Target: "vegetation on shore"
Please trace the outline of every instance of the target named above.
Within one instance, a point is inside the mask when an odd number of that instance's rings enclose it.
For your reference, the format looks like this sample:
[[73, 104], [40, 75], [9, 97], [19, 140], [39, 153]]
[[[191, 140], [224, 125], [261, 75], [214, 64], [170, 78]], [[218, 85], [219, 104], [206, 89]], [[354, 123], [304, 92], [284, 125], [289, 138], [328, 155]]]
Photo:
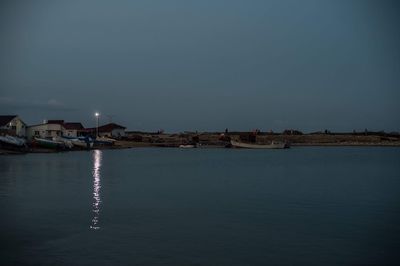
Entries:
[[358, 146], [369, 146], [373, 145], [380, 146], [400, 146], [400, 133], [371, 132], [333, 133], [327, 131], [304, 134], [296, 130], [287, 130], [281, 133], [265, 132], [256, 131], [252, 132], [204, 132], [200, 133], [196, 132], [187, 132], [175, 134], [168, 134], [157, 132], [127, 132], [127, 137], [123, 140], [119, 141], [117, 145], [134, 147], [139, 146], [175, 147], [185, 143], [197, 142], [205, 146], [224, 146], [229, 139], [234, 139], [246, 142], [256, 142], [262, 144], [270, 143], [272, 141], [281, 141], [288, 142], [294, 146], [347, 146], [351, 145]]
[[[400, 134], [396, 133], [374, 132], [332, 133], [328, 131], [304, 134], [296, 130], [287, 130], [281, 133], [265, 132], [256, 131], [250, 132], [193, 132], [175, 133], [169, 134], [161, 132], [127, 132], [126, 137], [119, 139], [111, 146], [105, 146], [93, 147], [97, 149], [118, 149], [138, 147], [178, 147], [182, 144], [197, 143], [204, 147], [215, 148], [224, 147], [228, 144], [230, 139], [246, 142], [255, 142], [261, 144], [267, 144], [273, 141], [289, 142], [291, 146], [395, 146], [400, 147]], [[63, 150], [46, 149], [33, 146], [23, 150], [10, 150], [0, 147], [0, 154], [41, 153], [49, 153], [62, 151]], [[71, 149], [75, 151], [81, 149]]]

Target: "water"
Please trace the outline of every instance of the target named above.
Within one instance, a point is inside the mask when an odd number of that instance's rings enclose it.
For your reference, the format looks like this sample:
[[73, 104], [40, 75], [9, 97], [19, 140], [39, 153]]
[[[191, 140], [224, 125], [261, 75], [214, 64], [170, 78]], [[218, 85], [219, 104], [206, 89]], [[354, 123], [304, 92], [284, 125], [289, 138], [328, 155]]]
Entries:
[[142, 149], [91, 151], [53, 154], [29, 154], [22, 156], [0, 156], [0, 265], [276, 265], [334, 265], [397, 264], [400, 257], [397, 253], [400, 247], [400, 148], [331, 148], [294, 148], [289, 150], [171, 149]]

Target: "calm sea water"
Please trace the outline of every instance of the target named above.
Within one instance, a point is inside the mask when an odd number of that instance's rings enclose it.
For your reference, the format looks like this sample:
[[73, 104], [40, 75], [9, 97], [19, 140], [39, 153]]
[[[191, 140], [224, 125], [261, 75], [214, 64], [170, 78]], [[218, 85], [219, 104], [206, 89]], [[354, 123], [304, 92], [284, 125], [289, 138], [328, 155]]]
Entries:
[[32, 154], [0, 157], [0, 265], [7, 265], [333, 265], [398, 264], [400, 245], [400, 148], [330, 148], [295, 148], [287, 150], [173, 149], [142, 149], [91, 151], [50, 154]]

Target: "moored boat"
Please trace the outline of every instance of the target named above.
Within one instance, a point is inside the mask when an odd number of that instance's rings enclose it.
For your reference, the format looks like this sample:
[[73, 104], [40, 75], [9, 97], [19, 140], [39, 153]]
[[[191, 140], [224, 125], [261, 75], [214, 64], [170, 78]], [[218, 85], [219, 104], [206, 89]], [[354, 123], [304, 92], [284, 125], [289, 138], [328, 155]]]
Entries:
[[72, 144], [72, 147], [76, 147], [81, 148], [88, 149], [93, 147], [93, 139], [87, 136], [72, 137], [68, 136], [63, 136], [62, 139], [67, 142]]
[[182, 144], [178, 146], [180, 147], [178, 148], [194, 148], [198, 147], [194, 144]]
[[70, 141], [73, 143], [72, 144], [77, 147], [82, 148], [91, 148], [93, 145], [93, 141], [89, 142], [91, 141], [86, 141], [78, 139], [74, 139]]
[[44, 148], [55, 149], [61, 149], [65, 148], [65, 146], [64, 142], [60, 141], [53, 140], [40, 138], [35, 137], [35, 143], [40, 146]]
[[97, 137], [94, 142], [95, 145], [113, 145], [116, 140], [109, 138], [102, 136], [104, 137]]
[[273, 141], [269, 144], [263, 144], [245, 143], [232, 140], [231, 139], [231, 143], [232, 147], [238, 148], [257, 149], [283, 149], [288, 148], [290, 147], [288, 143], [282, 142]]
[[62, 137], [53, 137], [53, 141], [62, 142], [64, 144], [65, 148], [69, 148], [70, 149], [74, 146], [71, 139], [69, 139]]
[[26, 140], [22, 138], [17, 137], [8, 135], [4, 136], [0, 136], [0, 153], [4, 152], [5, 151], [10, 151], [19, 153], [22, 152], [26, 152], [27, 150]]
[[4, 144], [19, 147], [23, 147], [27, 144], [26, 143], [25, 139], [8, 135], [4, 136], [0, 136], [0, 142]]

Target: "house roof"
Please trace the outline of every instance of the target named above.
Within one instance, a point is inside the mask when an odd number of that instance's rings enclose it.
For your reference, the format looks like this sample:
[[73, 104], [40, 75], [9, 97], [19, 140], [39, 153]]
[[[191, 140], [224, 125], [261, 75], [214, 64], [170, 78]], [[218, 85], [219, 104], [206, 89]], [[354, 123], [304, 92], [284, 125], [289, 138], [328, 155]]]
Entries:
[[44, 123], [35, 125], [28, 126], [31, 127], [40, 126], [50, 124], [54, 124], [59, 125], [63, 127], [68, 130], [85, 130], [84, 126], [79, 122], [64, 122], [64, 120], [48, 120]]
[[3, 115], [1, 116], [0, 117], [0, 126], [4, 126], [10, 122], [10, 121], [16, 117], [18, 116], [16, 115]]
[[[126, 127], [113, 123], [111, 123], [101, 126], [98, 127], [98, 131], [101, 132], [110, 132], [115, 129], [126, 129]], [[85, 130], [90, 131], [96, 131], [96, 128], [88, 128]]]
[[65, 129], [72, 130], [80, 130], [84, 129], [83, 125], [79, 122], [68, 122], [63, 124]]
[[28, 126], [29, 128], [39, 126], [41, 126], [49, 124], [56, 124], [64, 127], [64, 120], [44, 120], [44, 122], [40, 124], [37, 124]]

